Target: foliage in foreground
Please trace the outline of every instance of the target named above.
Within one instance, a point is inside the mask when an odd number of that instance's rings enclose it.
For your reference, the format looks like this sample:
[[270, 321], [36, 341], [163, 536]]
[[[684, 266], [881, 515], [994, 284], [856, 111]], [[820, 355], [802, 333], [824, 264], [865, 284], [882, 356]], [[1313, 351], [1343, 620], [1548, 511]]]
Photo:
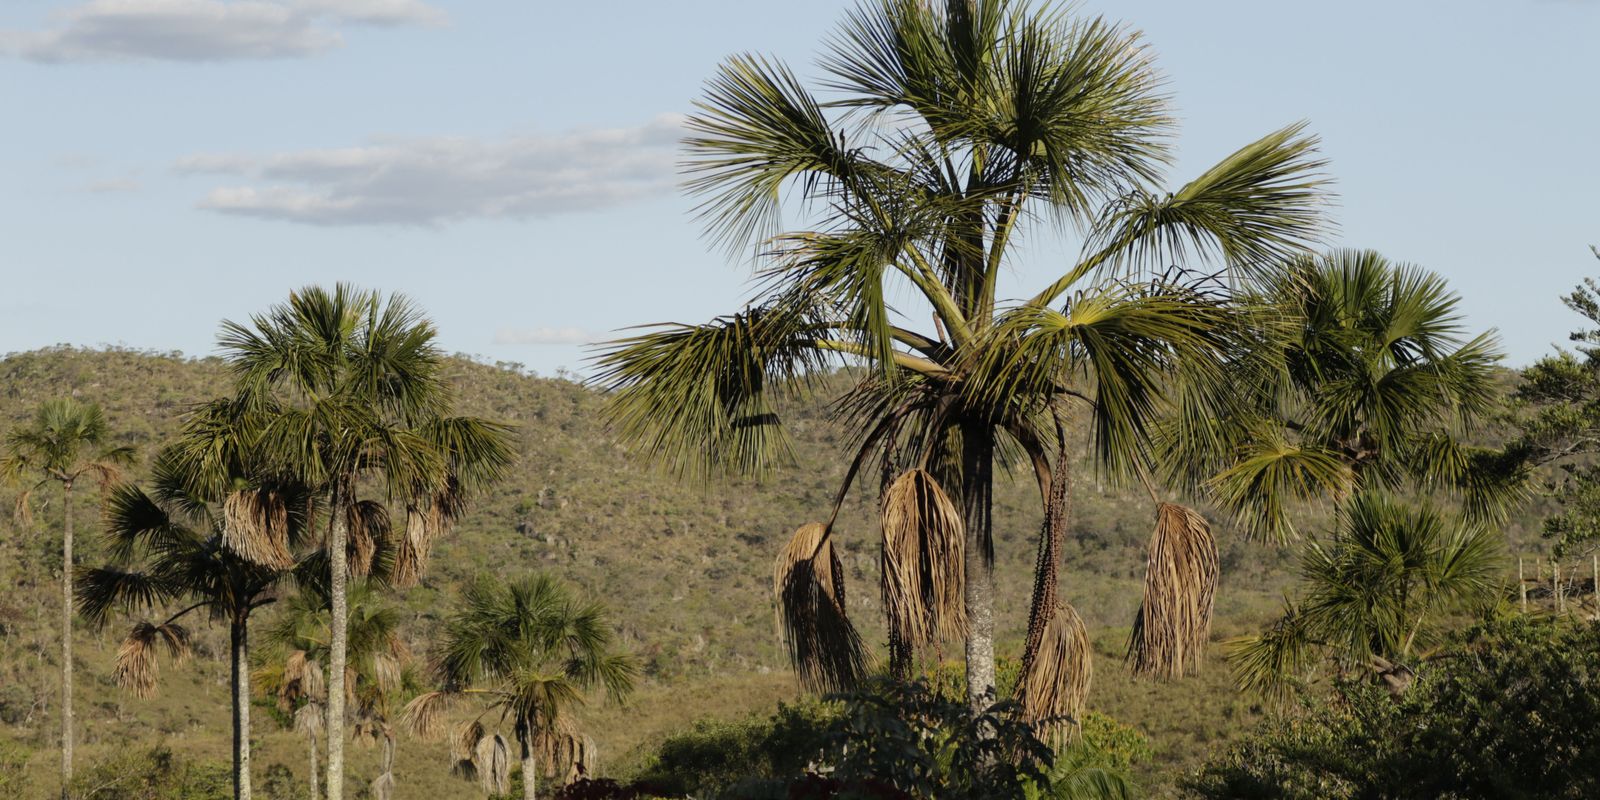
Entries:
[[1017, 717], [1014, 703], [1002, 702], [975, 719], [958, 692], [944, 693], [921, 682], [879, 681], [826, 702], [811, 701], [781, 706], [771, 717], [734, 722], [704, 722], [665, 741], [637, 784], [666, 794], [733, 798], [846, 797], [877, 798], [1124, 797], [1132, 791], [1122, 773], [1148, 751], [1138, 734], [1099, 714], [1085, 720], [1083, 738], [1060, 751], [1054, 750]]
[[1308, 701], [1302, 712], [1269, 726], [1206, 767], [1186, 784], [1196, 797], [1287, 800], [1297, 798], [1579, 798], [1600, 794], [1600, 729], [1593, 723], [1600, 714], [1600, 624], [1574, 625], [1523, 617], [1488, 623], [1472, 630], [1398, 699], [1368, 682], [1342, 684], [1332, 702]]

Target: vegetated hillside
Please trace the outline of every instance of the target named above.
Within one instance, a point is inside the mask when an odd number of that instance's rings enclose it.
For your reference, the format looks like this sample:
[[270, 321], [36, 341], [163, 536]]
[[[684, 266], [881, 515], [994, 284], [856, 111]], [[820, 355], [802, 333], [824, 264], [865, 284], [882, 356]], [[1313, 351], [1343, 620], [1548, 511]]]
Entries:
[[[438, 547], [423, 585], [398, 597], [412, 619], [406, 634], [419, 657], [428, 655], [431, 633], [451, 608], [460, 585], [478, 574], [550, 570], [608, 604], [621, 624], [625, 644], [641, 655], [647, 679], [631, 708], [592, 707], [584, 716], [611, 770], [624, 772], [638, 761], [640, 747], [696, 717], [761, 711], [795, 691], [773, 629], [771, 559], [796, 525], [824, 517], [844, 470], [846, 435], [830, 424], [824, 408], [796, 408], [788, 415], [796, 445], [795, 462], [764, 483], [737, 481], [701, 487], [661, 473], [618, 445], [601, 420], [602, 396], [582, 385], [457, 358], [449, 364], [461, 411], [517, 424], [521, 457], [509, 480], [478, 502], [454, 535]], [[1225, 670], [1214, 661], [1199, 678], [1172, 685], [1130, 681], [1118, 662], [1138, 603], [1153, 508], [1145, 494], [1100, 486], [1086, 462], [1074, 485], [1073, 522], [1062, 591], [1090, 623], [1099, 653], [1092, 706], [1146, 730], [1157, 750], [1147, 775], [1200, 758], [1213, 741], [1243, 728], [1261, 709], [1229, 690]], [[220, 361], [122, 350], [62, 349], [10, 355], [0, 361], [0, 427], [9, 430], [43, 400], [68, 394], [102, 404], [119, 441], [141, 451], [135, 479], [190, 405], [226, 392], [226, 373]], [[36, 750], [30, 769], [48, 784], [57, 723], [58, 500], [47, 495], [33, 531], [0, 521], [0, 734]], [[196, 661], [182, 666], [163, 665], [161, 696], [143, 701], [118, 693], [109, 677], [119, 630], [93, 631], [80, 624], [79, 710], [84, 763], [131, 744], [181, 743], [191, 752], [224, 760], [227, 752], [226, 634], [220, 630], [199, 631]], [[1040, 512], [1030, 472], [1018, 469], [997, 493], [996, 521], [1002, 646], [1013, 653], [1020, 646]], [[1250, 542], [1219, 525], [1223, 572], [1215, 639], [1242, 633], [1270, 614], [1290, 581], [1291, 551]], [[870, 642], [881, 640], [876, 581], [875, 491], [854, 495], [839, 523], [853, 616]], [[403, 739], [400, 785], [466, 797], [473, 792], [447, 778], [446, 746]], [[302, 745], [267, 713], [257, 721], [257, 772], [287, 767], [298, 780], [304, 770]], [[98, 563], [104, 555], [94, 530], [80, 532], [80, 563]], [[93, 520], [94, 491], [83, 491], [79, 520]], [[374, 756], [357, 751], [353, 781], [366, 773]]]

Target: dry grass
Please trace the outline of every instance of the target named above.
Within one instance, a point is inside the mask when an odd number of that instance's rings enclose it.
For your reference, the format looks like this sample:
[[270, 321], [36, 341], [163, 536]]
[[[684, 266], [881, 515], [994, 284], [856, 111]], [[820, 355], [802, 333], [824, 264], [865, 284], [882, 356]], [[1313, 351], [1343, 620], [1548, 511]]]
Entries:
[[1219, 570], [1218, 550], [1208, 522], [1199, 513], [1182, 506], [1164, 503], [1158, 506], [1155, 530], [1148, 549], [1144, 599], [1133, 628], [1127, 657], [1135, 674], [1172, 679], [1197, 672], [1209, 634]]

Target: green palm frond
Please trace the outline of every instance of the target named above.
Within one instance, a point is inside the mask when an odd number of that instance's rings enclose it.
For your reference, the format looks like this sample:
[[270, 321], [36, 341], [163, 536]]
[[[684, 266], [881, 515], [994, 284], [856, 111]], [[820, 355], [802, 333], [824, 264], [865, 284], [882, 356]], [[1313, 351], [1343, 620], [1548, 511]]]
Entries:
[[613, 393], [608, 413], [622, 436], [677, 472], [694, 475], [734, 472], [761, 474], [790, 453], [776, 405], [776, 396], [788, 386], [827, 366], [831, 358], [818, 348], [805, 322], [759, 310], [752, 310], [703, 325], [665, 325], [617, 342], [596, 358], [598, 383]]
[[1316, 447], [1291, 444], [1279, 436], [1258, 441], [1243, 448], [1234, 463], [1207, 481], [1206, 488], [1212, 500], [1243, 523], [1251, 533], [1283, 541], [1294, 536], [1295, 530], [1289, 514], [1292, 503], [1346, 496], [1353, 488], [1354, 476], [1349, 467], [1334, 454]]

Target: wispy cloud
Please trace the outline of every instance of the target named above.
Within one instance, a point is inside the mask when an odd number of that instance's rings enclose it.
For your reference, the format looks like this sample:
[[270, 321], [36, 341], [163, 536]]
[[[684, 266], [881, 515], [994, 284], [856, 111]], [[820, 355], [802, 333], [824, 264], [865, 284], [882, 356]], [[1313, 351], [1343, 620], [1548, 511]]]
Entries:
[[589, 344], [603, 338], [599, 335], [574, 327], [552, 328], [548, 326], [529, 329], [505, 328], [498, 329], [493, 338], [493, 344], [502, 345], [578, 345]]
[[534, 218], [587, 211], [619, 205], [672, 190], [674, 151], [681, 129], [681, 116], [663, 115], [634, 128], [571, 131], [563, 134], [522, 136], [490, 140], [457, 137], [389, 138], [354, 147], [298, 151], [265, 156], [218, 154], [191, 156], [174, 165], [179, 173], [233, 174], [246, 180], [240, 184], [215, 188], [199, 203], [202, 208], [223, 213], [317, 225], [436, 225], [476, 218]]
[[58, 14], [54, 27], [30, 31], [0, 31], [0, 54], [47, 62], [147, 60], [196, 61], [290, 58], [312, 55], [342, 45], [341, 24], [359, 24], [379, 26], [439, 25], [448, 21], [444, 12], [420, 0], [92, 0]]

